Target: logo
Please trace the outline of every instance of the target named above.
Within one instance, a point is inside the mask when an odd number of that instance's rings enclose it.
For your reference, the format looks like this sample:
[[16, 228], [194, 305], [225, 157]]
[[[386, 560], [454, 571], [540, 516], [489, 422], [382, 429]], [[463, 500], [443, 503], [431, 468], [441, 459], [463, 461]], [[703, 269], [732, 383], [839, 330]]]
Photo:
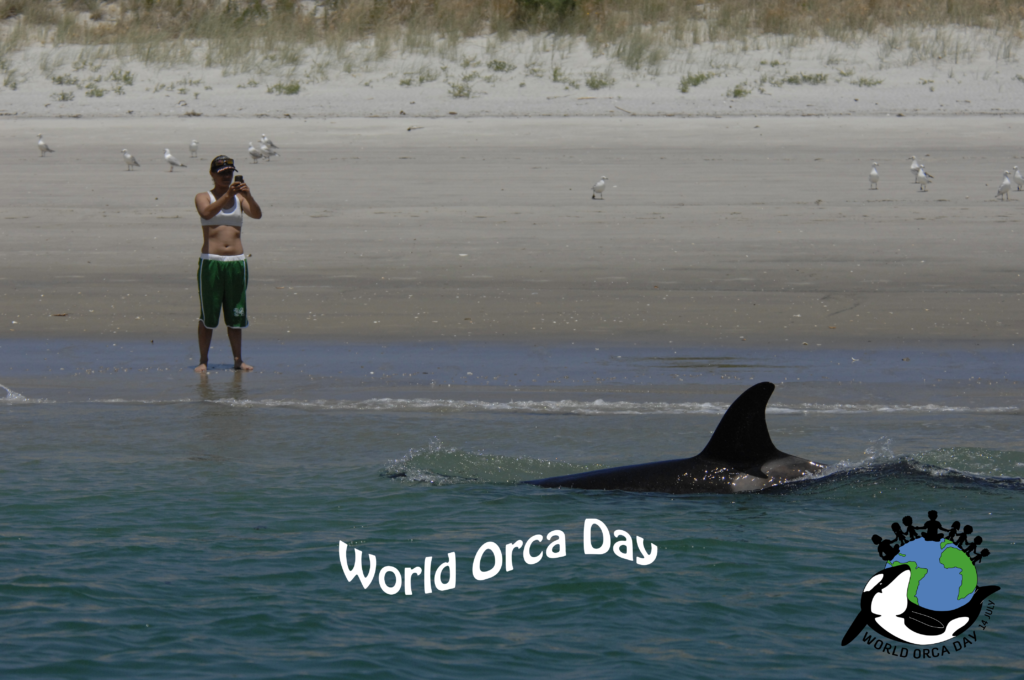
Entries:
[[[905, 644], [932, 648], [912, 650], [914, 658], [931, 657], [951, 653], [945, 643], [964, 633], [975, 623], [985, 606], [986, 612], [982, 627], [986, 625], [995, 605], [986, 599], [1001, 588], [993, 585], [979, 587], [977, 564], [991, 553], [986, 549], [978, 550], [983, 541], [981, 536], [972, 536], [974, 527], [953, 522], [949, 528], [942, 527], [936, 511], [932, 510], [923, 526], [914, 526], [911, 516], [890, 525], [895, 538], [885, 539], [876, 534], [871, 538], [886, 566], [869, 579], [861, 596], [861, 609], [843, 639], [842, 646], [848, 645], [867, 627], [884, 638]], [[863, 639], [869, 645], [897, 656], [906, 657], [911, 653], [907, 648], [887, 643], [865, 631]], [[977, 641], [976, 632], [950, 643], [955, 652]]]

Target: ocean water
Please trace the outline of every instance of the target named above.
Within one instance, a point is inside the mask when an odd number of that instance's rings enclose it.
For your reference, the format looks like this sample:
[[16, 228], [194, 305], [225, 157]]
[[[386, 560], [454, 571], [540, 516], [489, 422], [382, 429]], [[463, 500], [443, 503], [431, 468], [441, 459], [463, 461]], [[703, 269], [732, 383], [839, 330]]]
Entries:
[[[246, 357], [259, 371], [245, 376], [218, 365], [206, 378], [193, 374], [194, 349], [186, 343], [70, 343], [5, 341], [0, 350], [0, 677], [331, 678], [863, 678], [867, 672], [934, 678], [1019, 678], [1024, 676], [1021, 529], [1024, 465], [1021, 387], [1024, 373], [1012, 350], [723, 352], [699, 348], [463, 345], [339, 346], [247, 343]], [[943, 523], [971, 524], [991, 553], [978, 565], [979, 583], [1001, 585], [969, 643], [937, 645], [927, 659], [912, 644], [887, 654], [859, 638], [845, 648], [839, 642], [859, 611], [863, 585], [883, 565], [870, 538], [908, 514], [921, 524], [932, 509]], [[745, 388], [764, 379], [778, 384], [766, 420], [779, 449], [828, 465], [822, 476], [755, 494], [682, 496], [534, 488], [515, 482], [605, 467], [694, 455], [702, 449], [725, 409]], [[630, 541], [634, 559], [584, 552], [586, 520], [598, 520]], [[339, 541], [386, 571], [384, 585], [348, 580], [339, 560]], [[502, 556], [501, 570], [487, 579], [474, 578], [474, 557], [490, 541]], [[446, 564], [426, 593], [422, 574], [404, 570]], [[505, 548], [535, 536], [535, 564], [526, 564], [521, 547]], [[641, 565], [637, 536], [657, 556]], [[477, 567], [490, 571], [495, 557], [486, 549]], [[213, 358], [227, 351], [217, 337]]]

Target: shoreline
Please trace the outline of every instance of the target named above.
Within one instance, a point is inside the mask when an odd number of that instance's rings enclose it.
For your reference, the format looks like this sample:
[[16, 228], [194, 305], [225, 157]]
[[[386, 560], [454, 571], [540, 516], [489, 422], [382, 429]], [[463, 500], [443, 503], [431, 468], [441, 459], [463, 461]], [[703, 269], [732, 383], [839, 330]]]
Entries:
[[137, 341], [120, 338], [116, 341], [6, 340], [0, 344], [5, 359], [0, 363], [0, 405], [94, 402], [173, 404], [185, 401], [227, 399], [230, 405], [284, 407], [316, 410], [416, 413], [534, 412], [553, 415], [674, 415], [722, 411], [741, 390], [764, 380], [777, 385], [772, 407], [775, 414], [845, 413], [883, 416], [902, 413], [934, 414], [964, 412], [1016, 415], [1020, 413], [1019, 384], [1024, 382], [1014, 349], [886, 348], [804, 350], [762, 347], [702, 347], [667, 345], [405, 341], [375, 343], [254, 340], [247, 344], [246, 358], [257, 367], [253, 373], [232, 370], [226, 338], [213, 344], [209, 374], [195, 374], [196, 343], [183, 340]]

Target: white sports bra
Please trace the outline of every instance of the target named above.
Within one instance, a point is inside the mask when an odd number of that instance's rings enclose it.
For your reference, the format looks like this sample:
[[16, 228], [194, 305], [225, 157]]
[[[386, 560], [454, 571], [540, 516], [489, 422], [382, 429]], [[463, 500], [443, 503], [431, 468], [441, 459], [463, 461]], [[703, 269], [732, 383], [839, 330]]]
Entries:
[[[202, 226], [232, 226], [242, 228], [243, 213], [240, 201], [236, 195], [234, 199], [234, 208], [230, 211], [221, 210], [209, 220], [201, 218], [201, 222]], [[212, 192], [208, 192], [212, 203], [217, 201]]]

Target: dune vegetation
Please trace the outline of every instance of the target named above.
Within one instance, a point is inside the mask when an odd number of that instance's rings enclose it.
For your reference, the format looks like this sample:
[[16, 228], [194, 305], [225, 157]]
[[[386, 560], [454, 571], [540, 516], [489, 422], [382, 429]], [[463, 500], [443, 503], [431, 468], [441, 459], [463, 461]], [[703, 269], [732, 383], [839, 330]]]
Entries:
[[704, 2], [695, 0], [316, 0], [53, 0], [0, 0], [0, 18], [4, 23], [3, 40], [8, 51], [29, 40], [60, 44], [112, 46], [138, 60], [185, 58], [192, 51], [183, 41], [203, 41], [209, 43], [208, 65], [231, 63], [250, 50], [278, 54], [282, 60], [296, 59], [295, 50], [319, 45], [343, 54], [348, 43], [372, 39], [379, 57], [394, 50], [434, 52], [468, 37], [484, 35], [507, 41], [517, 32], [582, 37], [595, 52], [611, 51], [626, 64], [652, 61], [671, 49], [707, 42], [740, 41], [766, 35], [800, 38], [826, 37], [839, 41], [857, 40], [882, 31], [911, 27], [956, 26], [986, 28], [1020, 38], [1024, 16], [1024, 4], [1018, 0], [719, 0]]
[[[541, 74], [529, 54], [589, 50], [590, 55], [634, 73], [657, 74], [663, 63], [673, 61], [672, 72], [681, 74], [680, 92], [700, 83], [685, 81], [692, 67], [712, 73], [728, 72], [730, 66], [713, 55], [769, 49], [782, 52], [817, 40], [846, 45], [869, 43], [878, 54], [878, 69], [896, 52], [902, 61], [929, 60], [959, 64], [984, 50], [991, 59], [1012, 61], [1024, 36], [1024, 2], [1018, 0], [604, 0], [114, 0], [0, 0], [0, 73], [10, 90], [28, 75], [12, 66], [11, 56], [29, 48], [47, 47], [39, 61], [40, 71], [48, 80], [54, 77], [52, 60], [78, 64], [135, 63], [158, 68], [184, 67], [221, 70], [225, 75], [264, 74], [312, 84], [329, 79], [330, 71], [363, 71], [396, 56], [424, 57], [434, 60], [402, 75], [401, 85], [437, 79], [445, 64], [467, 59], [461, 48], [469, 41], [486, 42], [481, 63], [508, 63], [508, 70], [520, 67], [517, 76]], [[584, 74], [591, 90], [607, 87], [616, 81], [610, 67]], [[552, 80], [560, 82], [558, 65], [551, 61]]]

